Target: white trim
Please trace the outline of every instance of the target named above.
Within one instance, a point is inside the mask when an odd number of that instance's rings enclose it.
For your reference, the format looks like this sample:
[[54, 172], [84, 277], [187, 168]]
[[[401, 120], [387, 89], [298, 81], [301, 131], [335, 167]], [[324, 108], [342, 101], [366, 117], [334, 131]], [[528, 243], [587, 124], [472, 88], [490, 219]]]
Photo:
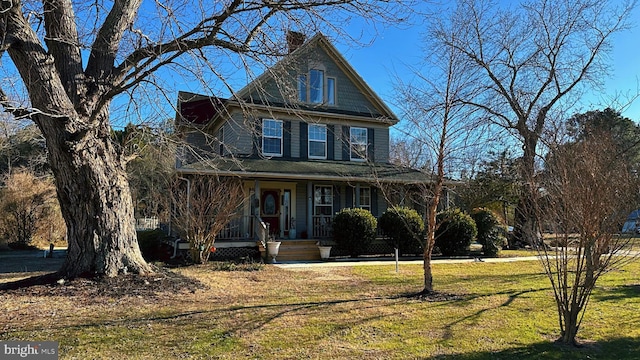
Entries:
[[[357, 127], [350, 127], [349, 134], [349, 152], [350, 160], [352, 161], [363, 162], [367, 161], [368, 155], [368, 130], [367, 128]], [[364, 157], [353, 157], [353, 145], [352, 141], [353, 137], [353, 130], [364, 130], [365, 134], [365, 140], [364, 145], [365, 149], [364, 153]], [[355, 143], [358, 145], [363, 145], [360, 143]]]
[[[264, 118], [262, 121], [262, 145], [261, 147], [262, 155], [266, 156], [277, 157], [283, 157], [283, 142], [284, 124], [282, 120]], [[265, 151], [265, 139], [267, 136], [264, 134], [265, 124], [266, 121], [271, 121], [280, 124], [280, 136], [269, 136], [267, 137], [271, 139], [280, 139], [280, 153], [271, 153]]]
[[[313, 216], [326, 215], [328, 214], [318, 214], [316, 210], [317, 207], [322, 207], [331, 209], [329, 210], [330, 214], [333, 214], [333, 207], [334, 187], [333, 185], [325, 184], [314, 184], [312, 197], [313, 201]], [[323, 204], [317, 204], [315, 195], [316, 191], [319, 188], [329, 188], [330, 192], [329, 203]]]
[[[327, 126], [324, 124], [309, 124], [307, 128], [307, 151], [308, 149], [307, 155], [309, 159], [323, 160], [327, 159], [328, 146], [327, 131]], [[310, 145], [312, 141], [315, 142], [320, 143], [320, 140], [312, 140], [310, 136], [311, 130], [313, 126], [324, 128], [324, 156], [311, 156], [311, 147]]]
[[[337, 106], [337, 78], [333, 76], [325, 76], [325, 90], [326, 88], [325, 95], [326, 95], [325, 102], [328, 106]], [[329, 80], [333, 80], [333, 103], [329, 102], [330, 94], [328, 83], [329, 83]]]

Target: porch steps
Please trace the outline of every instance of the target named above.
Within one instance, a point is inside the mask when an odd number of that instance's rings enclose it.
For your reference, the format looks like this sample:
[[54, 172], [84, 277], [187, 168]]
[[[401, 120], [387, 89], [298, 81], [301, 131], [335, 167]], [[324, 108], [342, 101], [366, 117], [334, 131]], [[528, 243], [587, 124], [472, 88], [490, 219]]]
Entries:
[[320, 254], [316, 244], [317, 240], [282, 240], [276, 260], [279, 262], [282, 261], [315, 261], [320, 260]]

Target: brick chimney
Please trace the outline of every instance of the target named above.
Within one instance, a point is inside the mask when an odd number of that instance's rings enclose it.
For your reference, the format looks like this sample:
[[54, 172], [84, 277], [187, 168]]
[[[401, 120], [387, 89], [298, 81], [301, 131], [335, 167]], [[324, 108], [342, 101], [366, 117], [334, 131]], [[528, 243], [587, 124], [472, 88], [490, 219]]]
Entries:
[[305, 40], [306, 40], [306, 36], [302, 33], [290, 30], [287, 33], [286, 38], [288, 46], [289, 53], [291, 53], [304, 44]]

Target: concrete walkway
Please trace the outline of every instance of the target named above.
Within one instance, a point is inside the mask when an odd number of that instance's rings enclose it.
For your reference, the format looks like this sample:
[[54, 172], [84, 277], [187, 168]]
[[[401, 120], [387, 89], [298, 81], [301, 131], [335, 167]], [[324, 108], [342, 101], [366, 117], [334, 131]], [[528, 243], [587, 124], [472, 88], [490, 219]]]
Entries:
[[[340, 267], [363, 266], [385, 266], [383, 265], [395, 266], [395, 260], [391, 258], [378, 259], [340, 259], [322, 262], [285, 262], [273, 264], [275, 266], [285, 269], [310, 268], [319, 267]], [[495, 258], [484, 258], [480, 260], [476, 258], [440, 259], [433, 259], [430, 263], [435, 264], [471, 263], [479, 263], [483, 262], [490, 263], [502, 263], [522, 261], [538, 261], [538, 256], [529, 256], [527, 257]], [[399, 260], [399, 265], [419, 264], [423, 264], [423, 259], [417, 260]]]

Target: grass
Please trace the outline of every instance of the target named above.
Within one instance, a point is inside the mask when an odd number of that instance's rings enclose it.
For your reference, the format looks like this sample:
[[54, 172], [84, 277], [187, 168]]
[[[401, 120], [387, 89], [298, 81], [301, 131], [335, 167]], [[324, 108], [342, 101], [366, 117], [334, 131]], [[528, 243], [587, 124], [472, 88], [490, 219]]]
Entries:
[[345, 267], [286, 270], [269, 265], [258, 271], [215, 271], [206, 266], [176, 269], [182, 274], [200, 279], [209, 289], [192, 293], [166, 294], [157, 298], [126, 297], [122, 298], [33, 296], [26, 294], [0, 293], [4, 311], [0, 312], [0, 340], [56, 340], [60, 342], [60, 358], [135, 359], [215, 358], [224, 359], [301, 359], [305, 358], [322, 359], [429, 359], [633, 359], [640, 353], [640, 264], [636, 263], [608, 274], [601, 279], [592, 299], [579, 335], [585, 345], [580, 348], [564, 347], [553, 342], [558, 336], [555, 307], [550, 286], [538, 262], [434, 264], [435, 288], [441, 292], [460, 295], [460, 300], [429, 302], [406, 296], [422, 289], [422, 268], [418, 265], [403, 265], [396, 274], [394, 265]]

